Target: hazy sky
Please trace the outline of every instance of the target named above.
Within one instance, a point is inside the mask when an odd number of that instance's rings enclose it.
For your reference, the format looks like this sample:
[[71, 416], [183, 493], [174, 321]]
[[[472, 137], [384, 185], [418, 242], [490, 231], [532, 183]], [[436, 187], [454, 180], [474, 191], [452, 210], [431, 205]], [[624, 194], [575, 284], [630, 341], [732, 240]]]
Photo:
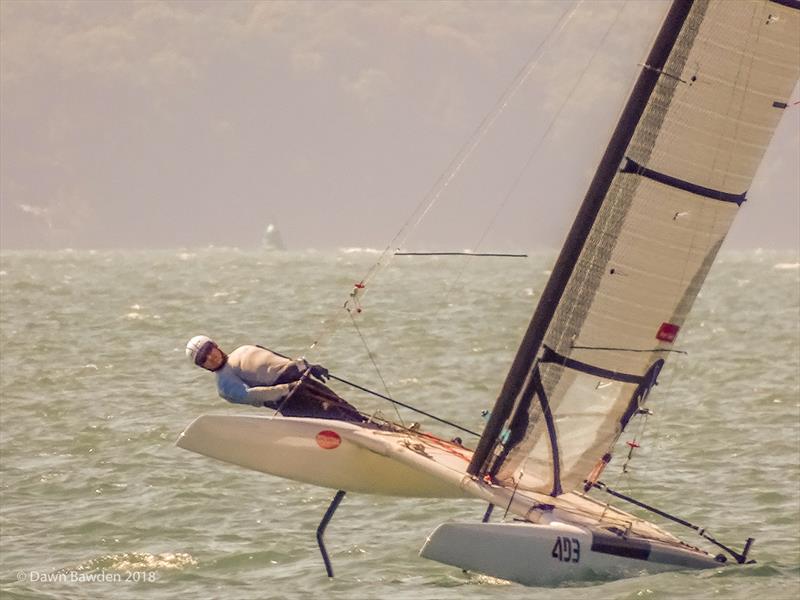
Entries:
[[[385, 247], [496, 104], [574, 2], [136, 2], [3, 0], [0, 4], [0, 239], [1, 247], [86, 248], [257, 246], [268, 223], [276, 223], [289, 248]], [[546, 43], [538, 63], [406, 244], [407, 248], [471, 249], [487, 233], [481, 249], [525, 250], [559, 246], [604, 148], [626, 95], [667, 6], [662, 0], [584, 1], [563, 31]], [[789, 107], [728, 241], [728, 247], [800, 247], [799, 107]], [[486, 228], [502, 205], [493, 227]]]

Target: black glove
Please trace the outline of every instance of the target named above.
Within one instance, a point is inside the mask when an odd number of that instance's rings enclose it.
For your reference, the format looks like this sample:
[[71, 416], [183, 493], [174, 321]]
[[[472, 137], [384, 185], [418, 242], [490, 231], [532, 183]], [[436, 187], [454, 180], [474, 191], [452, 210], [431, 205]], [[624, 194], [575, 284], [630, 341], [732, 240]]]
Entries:
[[316, 378], [323, 382], [327, 381], [330, 377], [328, 369], [320, 365], [310, 365], [309, 368], [311, 375]]

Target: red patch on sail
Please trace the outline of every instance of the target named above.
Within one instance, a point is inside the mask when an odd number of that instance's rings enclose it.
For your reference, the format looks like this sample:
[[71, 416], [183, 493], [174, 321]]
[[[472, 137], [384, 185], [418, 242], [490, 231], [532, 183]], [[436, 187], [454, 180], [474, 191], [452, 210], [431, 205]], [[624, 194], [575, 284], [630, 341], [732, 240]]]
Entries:
[[341, 438], [336, 432], [329, 430], [323, 430], [316, 434], [316, 441], [319, 446], [324, 449], [336, 449], [341, 443]]
[[680, 327], [674, 324], [670, 323], [664, 322], [660, 327], [657, 333], [656, 338], [661, 341], [672, 343], [675, 339], [680, 328]]

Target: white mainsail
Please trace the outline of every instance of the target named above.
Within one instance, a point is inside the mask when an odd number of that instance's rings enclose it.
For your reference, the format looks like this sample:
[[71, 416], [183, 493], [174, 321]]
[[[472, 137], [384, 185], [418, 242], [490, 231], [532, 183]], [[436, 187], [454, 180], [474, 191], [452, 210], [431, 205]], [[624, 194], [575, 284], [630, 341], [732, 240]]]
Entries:
[[698, 0], [693, 3], [679, 0], [671, 9], [580, 211], [556, 266], [519, 351], [469, 469], [473, 475], [490, 475], [496, 482], [555, 496], [579, 487], [613, 447], [632, 415], [640, 408], [670, 352], [709, 269], [745, 196], [800, 74], [800, 3], [795, 0]]

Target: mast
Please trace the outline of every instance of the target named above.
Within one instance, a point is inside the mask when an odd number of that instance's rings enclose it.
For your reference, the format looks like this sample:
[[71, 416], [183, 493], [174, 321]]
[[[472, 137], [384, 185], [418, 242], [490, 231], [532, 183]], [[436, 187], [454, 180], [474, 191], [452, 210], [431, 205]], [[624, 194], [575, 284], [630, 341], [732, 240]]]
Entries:
[[545, 334], [561, 299], [611, 183], [625, 155], [626, 150], [692, 6], [694, 0], [674, 0], [636, 82], [570, 231], [522, 341], [467, 471], [470, 475], [477, 476], [486, 471], [486, 463], [514, 407], [514, 403], [540, 351]]

